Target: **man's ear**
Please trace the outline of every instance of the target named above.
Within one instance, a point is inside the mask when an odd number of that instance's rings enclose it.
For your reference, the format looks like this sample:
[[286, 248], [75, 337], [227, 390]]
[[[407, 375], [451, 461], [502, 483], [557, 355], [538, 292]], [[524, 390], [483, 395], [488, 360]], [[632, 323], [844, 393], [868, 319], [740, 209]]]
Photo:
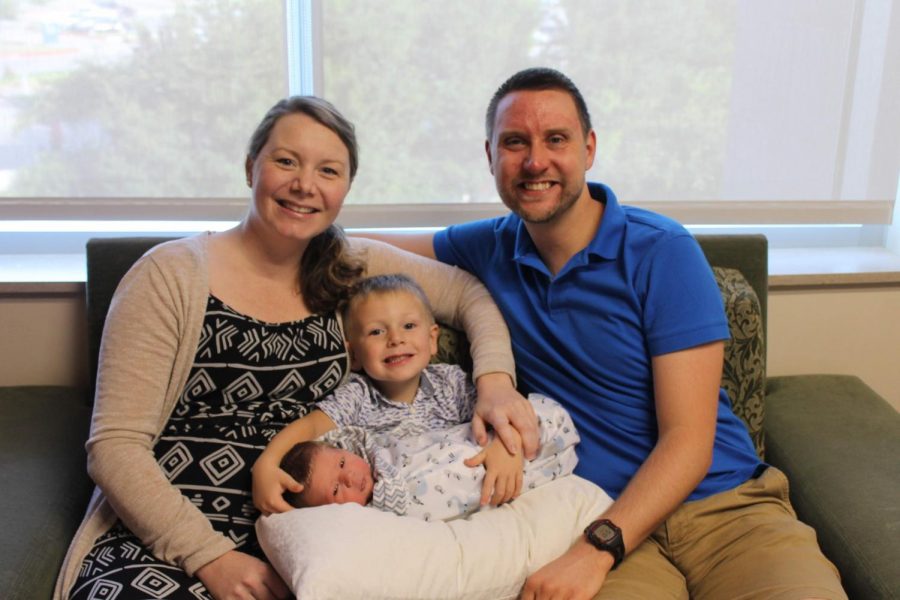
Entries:
[[252, 188], [253, 180], [252, 176], [253, 162], [249, 155], [245, 158], [245, 170], [246, 182], [248, 187]]
[[492, 175], [494, 174], [493, 162], [490, 143], [490, 140], [486, 139], [485, 142], [485, 150], [487, 158], [489, 165], [489, 169]]
[[597, 142], [595, 131], [593, 129], [588, 132], [586, 143], [586, 171], [591, 168], [596, 154]]

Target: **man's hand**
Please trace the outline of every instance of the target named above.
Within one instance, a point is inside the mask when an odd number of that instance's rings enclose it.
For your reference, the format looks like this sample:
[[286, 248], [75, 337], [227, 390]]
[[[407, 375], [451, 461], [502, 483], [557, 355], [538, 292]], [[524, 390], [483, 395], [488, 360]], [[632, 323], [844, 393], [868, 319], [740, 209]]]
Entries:
[[[521, 492], [523, 480], [524, 459], [521, 451], [511, 455], [500, 440], [495, 437], [491, 442], [476, 455], [465, 460], [464, 464], [469, 467], [475, 467], [484, 463], [485, 469], [485, 474], [480, 502], [481, 506], [489, 504], [496, 506], [516, 498]], [[518, 437], [518, 433], [513, 430], [514, 434]]]
[[544, 599], [565, 600], [590, 600], [598, 593], [614, 563], [612, 555], [607, 552], [600, 551], [592, 546], [582, 537], [566, 553], [543, 567], [527, 578], [520, 596], [520, 600], [540, 600]]
[[281, 600], [290, 597], [290, 590], [270, 565], [254, 557], [236, 550], [232, 550], [197, 570], [196, 575], [203, 583], [209, 593], [217, 600], [225, 600], [253, 598], [255, 600]]
[[278, 466], [262, 460], [257, 460], [252, 469], [252, 498], [254, 504], [265, 517], [273, 513], [281, 513], [293, 510], [292, 506], [284, 500], [283, 495], [287, 490], [299, 494], [303, 489], [303, 485], [299, 483]]
[[[519, 452], [520, 444], [526, 458], [530, 460], [536, 456], [539, 446], [538, 421], [532, 406], [513, 386], [511, 378], [506, 373], [489, 373], [479, 377], [476, 382], [478, 397], [472, 422], [473, 433], [477, 442], [484, 447], [488, 444], [487, 425], [491, 425], [509, 452], [514, 455]], [[513, 434], [518, 431], [519, 437]]]

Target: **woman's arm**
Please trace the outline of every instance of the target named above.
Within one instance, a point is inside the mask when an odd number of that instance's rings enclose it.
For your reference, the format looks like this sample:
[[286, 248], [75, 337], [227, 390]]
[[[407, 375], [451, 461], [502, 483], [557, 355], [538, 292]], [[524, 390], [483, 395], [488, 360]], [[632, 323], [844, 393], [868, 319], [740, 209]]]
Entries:
[[205, 306], [205, 292], [199, 304], [193, 296], [198, 285], [207, 290], [204, 270], [193, 255], [182, 248], [152, 254], [138, 262], [123, 279], [112, 302], [106, 321], [100, 352], [96, 396], [90, 436], [87, 444], [89, 473], [121, 520], [161, 559], [180, 566], [189, 574], [234, 548], [233, 542], [215, 531], [200, 510], [171, 485], [157, 463], [152, 448], [184, 384], [196, 347]]

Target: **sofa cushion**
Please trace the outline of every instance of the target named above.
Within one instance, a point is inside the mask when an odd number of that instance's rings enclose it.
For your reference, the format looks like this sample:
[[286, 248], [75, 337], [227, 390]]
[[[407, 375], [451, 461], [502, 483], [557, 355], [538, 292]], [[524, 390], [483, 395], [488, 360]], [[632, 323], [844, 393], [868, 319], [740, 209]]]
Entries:
[[713, 267], [713, 271], [719, 286], [729, 324], [731, 339], [726, 343], [723, 370], [722, 385], [731, 400], [733, 411], [745, 422], [759, 457], [764, 458], [764, 446], [763, 425], [765, 401], [765, 349], [764, 330], [760, 303], [756, 293], [739, 270], [728, 268]]
[[51, 386], [0, 387], [0, 511], [6, 515], [0, 545], [0, 593], [3, 598], [49, 598], [63, 557], [86, 508], [92, 487], [86, 472], [86, 456], [84, 445], [87, 435], [91, 411], [85, 389]]
[[822, 552], [838, 567], [846, 591], [851, 599], [869, 600], [896, 599], [900, 590], [900, 470], [900, 416], [895, 409], [857, 377], [844, 375], [801, 375], [769, 378], [766, 399], [767, 460], [787, 474], [790, 484], [790, 498], [799, 518], [816, 529]]

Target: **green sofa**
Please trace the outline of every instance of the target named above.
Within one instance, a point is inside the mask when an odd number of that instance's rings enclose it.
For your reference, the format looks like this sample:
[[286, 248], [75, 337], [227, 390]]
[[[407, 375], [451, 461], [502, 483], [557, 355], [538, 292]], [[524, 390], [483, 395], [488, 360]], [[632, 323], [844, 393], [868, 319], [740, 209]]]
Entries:
[[[900, 488], [900, 414], [857, 378], [839, 375], [811, 375], [767, 378], [765, 371], [765, 336], [767, 288], [767, 243], [763, 236], [736, 235], [732, 236], [697, 236], [720, 284], [733, 335], [727, 347], [723, 383], [765, 460], [786, 472], [791, 482], [791, 497], [800, 518], [816, 528], [823, 551], [838, 566], [850, 598], [868, 600], [900, 598]], [[91, 391], [62, 387], [0, 387], [0, 510], [7, 515], [0, 541], [0, 599], [49, 598], [61, 560], [85, 510], [92, 486], [85, 472], [84, 442], [87, 436], [91, 407]], [[107, 306], [120, 277], [141, 254], [164, 238], [123, 238], [90, 241], [87, 248], [87, 318], [92, 376]], [[451, 330], [442, 329], [439, 359], [467, 362], [466, 338]]]

